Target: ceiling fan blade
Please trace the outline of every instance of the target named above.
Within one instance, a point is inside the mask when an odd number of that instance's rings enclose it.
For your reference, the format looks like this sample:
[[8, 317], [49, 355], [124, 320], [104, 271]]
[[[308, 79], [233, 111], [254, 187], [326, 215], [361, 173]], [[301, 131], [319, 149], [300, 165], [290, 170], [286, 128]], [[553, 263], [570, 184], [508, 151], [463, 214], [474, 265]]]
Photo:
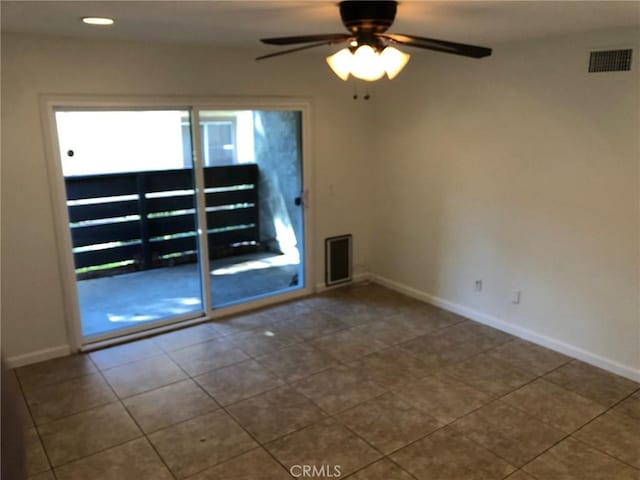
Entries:
[[482, 58], [491, 55], [492, 49], [490, 48], [465, 44], [403, 34], [389, 34], [386, 33], [377, 35], [381, 38], [397, 43], [409, 46], [414, 47], [438, 51], [475, 58]]
[[331, 42], [323, 41], [324, 42], [319, 42], [294, 48], [280, 51], [256, 57], [256, 60], [261, 60], [270, 58], [295, 52], [317, 47], [320, 46], [329, 45], [335, 42]]
[[318, 42], [322, 41], [327, 42], [344, 41], [351, 38], [353, 35], [346, 33], [338, 33], [334, 34], [322, 34], [302, 36], [281, 37], [261, 39], [261, 42], [271, 45], [289, 45], [303, 43]]

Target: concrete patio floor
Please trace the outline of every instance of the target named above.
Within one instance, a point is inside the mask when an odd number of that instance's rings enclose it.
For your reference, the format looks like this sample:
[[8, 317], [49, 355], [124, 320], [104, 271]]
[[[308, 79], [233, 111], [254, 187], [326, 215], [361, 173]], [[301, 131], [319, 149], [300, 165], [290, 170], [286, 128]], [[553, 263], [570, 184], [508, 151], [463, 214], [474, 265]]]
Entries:
[[[94, 279], [77, 281], [83, 336], [91, 336], [185, 314], [202, 311], [201, 286], [198, 265], [194, 263]], [[214, 307], [239, 302], [253, 297], [276, 293], [290, 287], [295, 274], [300, 270], [296, 260], [272, 253], [260, 253], [229, 257], [210, 262], [211, 293]]]

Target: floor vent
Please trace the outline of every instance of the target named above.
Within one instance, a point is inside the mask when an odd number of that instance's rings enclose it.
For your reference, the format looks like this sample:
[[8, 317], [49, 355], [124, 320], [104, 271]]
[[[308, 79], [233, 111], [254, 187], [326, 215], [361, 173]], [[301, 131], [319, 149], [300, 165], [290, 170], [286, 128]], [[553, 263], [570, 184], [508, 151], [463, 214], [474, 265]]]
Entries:
[[628, 71], [631, 69], [632, 49], [622, 49], [620, 50], [592, 51], [590, 55], [589, 68], [589, 72], [603, 72]]
[[352, 234], [332, 237], [325, 239], [325, 282], [327, 286], [348, 282], [352, 280]]

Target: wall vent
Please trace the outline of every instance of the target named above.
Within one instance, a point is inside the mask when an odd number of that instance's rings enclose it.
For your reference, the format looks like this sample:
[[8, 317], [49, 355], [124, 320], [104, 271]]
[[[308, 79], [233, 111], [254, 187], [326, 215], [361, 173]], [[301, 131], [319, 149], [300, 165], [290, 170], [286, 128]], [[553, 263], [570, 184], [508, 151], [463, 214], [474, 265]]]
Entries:
[[332, 237], [325, 239], [325, 282], [327, 286], [334, 285], [351, 281], [352, 277], [352, 234]]
[[618, 50], [613, 50], [593, 51], [590, 53], [589, 72], [602, 72], [625, 71], [629, 71], [631, 67], [632, 49], [622, 49]]

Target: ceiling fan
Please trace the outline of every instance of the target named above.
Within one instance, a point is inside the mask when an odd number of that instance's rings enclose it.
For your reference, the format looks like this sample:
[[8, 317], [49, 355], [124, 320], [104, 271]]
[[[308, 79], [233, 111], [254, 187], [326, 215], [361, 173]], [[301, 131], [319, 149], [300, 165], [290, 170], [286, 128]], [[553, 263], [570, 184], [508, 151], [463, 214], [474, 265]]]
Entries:
[[282, 46], [303, 44], [296, 47], [260, 56], [255, 60], [261, 60], [321, 46], [348, 43], [348, 47], [328, 57], [327, 62], [337, 76], [346, 81], [350, 75], [369, 81], [377, 80], [386, 74], [391, 79], [399, 73], [409, 60], [409, 55], [391, 46], [402, 45], [475, 58], [490, 56], [493, 51], [489, 48], [405, 34], [386, 33], [395, 20], [398, 1], [370, 1], [346, 0], [339, 3], [340, 16], [343, 24], [349, 32], [269, 38], [261, 39], [264, 44]]

